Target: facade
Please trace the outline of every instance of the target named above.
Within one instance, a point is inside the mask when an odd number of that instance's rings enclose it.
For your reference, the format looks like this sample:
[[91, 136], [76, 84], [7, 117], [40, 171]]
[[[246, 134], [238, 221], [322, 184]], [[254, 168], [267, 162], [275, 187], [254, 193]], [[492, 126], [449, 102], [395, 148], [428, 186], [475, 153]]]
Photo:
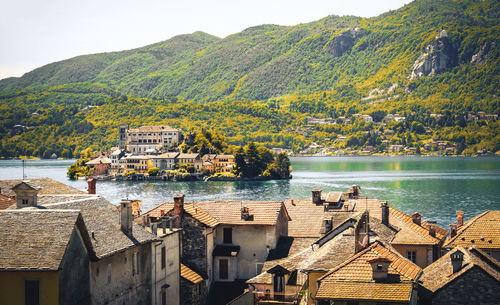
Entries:
[[106, 157], [101, 156], [97, 158], [87, 162], [86, 165], [87, 165], [91, 168], [95, 169], [94, 170], [93, 174], [96, 175], [104, 175], [108, 173], [108, 169], [110, 168], [112, 164], [112, 160]]
[[216, 155], [216, 156], [213, 160], [214, 167], [216, 172], [223, 172], [228, 173], [232, 172], [233, 166], [235, 165], [234, 160], [234, 156], [232, 155]]
[[177, 158], [179, 155], [179, 153], [162, 153], [164, 154], [157, 155], [152, 157], [153, 165], [153, 166], [158, 168], [160, 170], [171, 170], [175, 169], [175, 165], [177, 164]]
[[133, 129], [128, 129], [126, 132], [126, 145], [128, 150], [133, 154], [146, 154], [146, 152], [151, 150], [168, 149], [173, 145], [180, 142], [182, 138], [182, 134], [180, 130], [167, 126], [143, 126]]
[[190, 166], [195, 166], [195, 164], [194, 164], [196, 160], [200, 160], [200, 158], [199, 154], [181, 153], [177, 156], [178, 164], [181, 165], [185, 165], [183, 164]]
[[151, 157], [143, 155], [133, 155], [126, 157], [125, 172], [134, 171], [141, 173], [146, 173], [149, 168], [153, 167], [153, 162], [151, 158]]
[[475, 246], [465, 248], [458, 246], [424, 269], [423, 274], [420, 280], [421, 284], [419, 291], [419, 295], [421, 298], [421, 304], [480, 304], [490, 305], [497, 304], [500, 299], [500, 266], [499, 262], [483, 251]]

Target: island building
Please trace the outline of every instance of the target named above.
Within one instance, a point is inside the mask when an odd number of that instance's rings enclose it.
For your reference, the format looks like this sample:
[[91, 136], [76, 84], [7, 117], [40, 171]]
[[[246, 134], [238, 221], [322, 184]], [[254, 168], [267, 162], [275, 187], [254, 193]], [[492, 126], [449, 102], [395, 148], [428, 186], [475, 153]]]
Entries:
[[[179, 230], [154, 232], [150, 228], [146, 229], [133, 222], [132, 202], [127, 200], [120, 202], [119, 209], [102, 197], [77, 190], [46, 178], [40, 178], [29, 181], [1, 180], [2, 192], [14, 192], [16, 204], [0, 213], [0, 222], [3, 226], [0, 230], [0, 295], [12, 297], [10, 304], [37, 304], [37, 300], [43, 303], [58, 304], [166, 304], [180, 304], [178, 293], [180, 289]], [[89, 179], [89, 191], [94, 189], [90, 184], [94, 179]], [[40, 182], [44, 187], [37, 186], [33, 182]], [[5, 224], [16, 223], [10, 227]], [[14, 242], [22, 245], [14, 246]]]
[[134, 154], [143, 155], [160, 149], [164, 149], [168, 150], [173, 145], [180, 142], [182, 139], [182, 134], [181, 130], [167, 126], [143, 126], [129, 130], [128, 125], [119, 125], [119, 149], [126, 150]]
[[240, 284], [245, 280], [251, 278], [260, 273], [269, 251], [276, 248], [278, 241], [281, 237], [287, 236], [289, 216], [283, 202], [256, 202], [224, 201], [184, 203], [184, 195], [176, 194], [173, 203], [166, 202], [143, 214], [135, 220], [142, 224], [155, 223], [164, 219], [170, 219], [174, 228], [182, 228], [182, 264], [203, 279], [205, 286], [200, 294], [206, 295], [205, 300], [193, 300], [192, 285], [181, 286], [181, 302], [189, 301], [193, 304], [203, 304], [207, 298], [217, 297], [224, 294], [228, 283]]

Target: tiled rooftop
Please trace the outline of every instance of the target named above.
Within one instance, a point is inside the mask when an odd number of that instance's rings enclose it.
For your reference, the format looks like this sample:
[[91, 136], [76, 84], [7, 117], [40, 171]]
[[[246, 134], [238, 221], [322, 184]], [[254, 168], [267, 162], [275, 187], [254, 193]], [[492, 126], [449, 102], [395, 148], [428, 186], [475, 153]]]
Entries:
[[[421, 272], [421, 268], [401, 256], [396, 252], [387, 248], [381, 243], [376, 240], [372, 245], [356, 254], [341, 264], [331, 270], [320, 279], [320, 284], [316, 298], [339, 299], [374, 300], [385, 301], [409, 301], [411, 294], [411, 289], [412, 285], [418, 278]], [[373, 273], [371, 265], [368, 261], [380, 258], [391, 260], [388, 271], [388, 277], [386, 282], [376, 282], [373, 278]]]
[[0, 194], [0, 210], [3, 210], [8, 208], [11, 206], [16, 204], [16, 200], [11, 198], [11, 197]]
[[[184, 203], [184, 211], [190, 214], [191, 216], [209, 227], [213, 227], [219, 224], [248, 225], [275, 225], [277, 221], [281, 209], [282, 203], [278, 201], [261, 201], [263, 202], [251, 201], [244, 202], [236, 201], [214, 201], [210, 202]], [[149, 215], [157, 218], [161, 217], [162, 210], [166, 213], [173, 209], [174, 203], [167, 202], [160, 205], [141, 215]], [[253, 216], [253, 220], [241, 220], [241, 207], [245, 207], [249, 208], [249, 213]]]
[[181, 277], [190, 282], [194, 284], [197, 284], [204, 280], [203, 279], [201, 276], [191, 269], [183, 264], [181, 264], [181, 269], [180, 273]]
[[498, 249], [500, 248], [500, 210], [494, 210], [492, 211], [487, 211], [467, 221], [463, 226], [459, 228], [455, 237], [451, 238], [445, 243], [444, 247], [448, 248], [452, 248], [456, 246], [468, 247], [473, 245], [479, 248]]
[[82, 215], [90, 235], [94, 232], [94, 238], [90, 238], [97, 257], [100, 259], [135, 246], [146, 243], [158, 240], [156, 237], [137, 224], [133, 223], [132, 237], [127, 236], [121, 229], [119, 216], [119, 211], [116, 206], [101, 197], [96, 196], [91, 198], [81, 199], [57, 203], [43, 204], [42, 208], [52, 209], [79, 210]]
[[140, 126], [139, 128], [131, 129], [128, 130], [129, 134], [131, 132], [153, 132], [172, 131], [181, 131], [178, 129], [176, 129], [169, 126]]
[[[460, 246], [458, 246], [424, 269], [420, 279], [422, 286], [432, 292], [434, 292], [455, 280], [468, 271], [473, 268], [476, 267], [481, 269], [500, 282], [500, 263], [487, 254], [474, 246], [467, 249]], [[463, 252], [463, 260], [461, 269], [454, 273], [453, 272], [450, 255], [458, 251]]]
[[[77, 210], [42, 210], [24, 209], [16, 210], [0, 211], [0, 270], [58, 270], [65, 251], [77, 222], [83, 223], [82, 218]], [[83, 235], [87, 232], [81, 232]]]
[[[37, 195], [56, 194], [85, 194], [85, 192], [62, 183], [49, 178], [28, 178], [29, 183], [31, 183], [41, 188]], [[22, 179], [10, 179], [8, 180], [0, 180], [0, 184], [1, 194], [8, 196], [16, 196], [12, 188], [23, 181]]]

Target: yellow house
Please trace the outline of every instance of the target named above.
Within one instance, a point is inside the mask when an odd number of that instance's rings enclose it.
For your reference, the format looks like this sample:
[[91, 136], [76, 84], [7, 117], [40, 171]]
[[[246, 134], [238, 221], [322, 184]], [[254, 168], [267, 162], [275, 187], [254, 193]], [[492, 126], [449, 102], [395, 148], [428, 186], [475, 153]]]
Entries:
[[25, 305], [90, 304], [89, 256], [93, 253], [89, 237], [82, 217], [78, 210], [24, 210], [8, 210], [0, 211], [0, 296], [2, 304], [17, 305]]

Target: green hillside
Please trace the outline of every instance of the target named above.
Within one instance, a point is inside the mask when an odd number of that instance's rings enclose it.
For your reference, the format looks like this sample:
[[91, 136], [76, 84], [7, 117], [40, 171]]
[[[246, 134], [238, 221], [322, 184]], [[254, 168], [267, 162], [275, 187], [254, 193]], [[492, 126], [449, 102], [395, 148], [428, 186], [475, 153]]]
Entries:
[[[389, 143], [417, 147], [433, 140], [447, 140], [457, 144], [457, 153], [472, 153], [483, 149], [493, 152], [500, 150], [499, 120], [470, 119], [470, 113], [500, 114], [499, 89], [500, 1], [417, 0], [397, 10], [372, 18], [330, 16], [314, 22], [288, 27], [272, 25], [256, 26], [222, 39], [200, 32], [178, 36], [166, 41], [133, 50], [81, 56], [41, 67], [18, 78], [0, 79], [0, 130], [1, 156], [46, 155], [53, 153], [71, 157], [87, 146], [106, 147], [116, 144], [116, 125], [126, 122], [132, 125], [151, 124], [169, 124], [186, 130], [200, 126], [219, 129], [232, 144], [242, 144], [251, 140], [270, 145], [302, 150], [311, 142], [342, 149], [346, 146], [356, 149], [374, 145], [382, 153]], [[386, 127], [378, 124], [380, 114], [398, 113], [407, 119], [403, 122], [387, 122]], [[307, 116], [335, 119], [339, 124], [315, 125], [307, 124]], [[356, 113], [373, 115], [376, 122], [366, 123], [351, 116]], [[334, 142], [338, 135], [348, 137], [347, 143]], [[439, 120], [430, 118], [430, 113], [441, 114]], [[349, 118], [352, 124], [339, 121], [339, 117]], [[384, 135], [386, 129], [394, 130], [394, 135]]]

